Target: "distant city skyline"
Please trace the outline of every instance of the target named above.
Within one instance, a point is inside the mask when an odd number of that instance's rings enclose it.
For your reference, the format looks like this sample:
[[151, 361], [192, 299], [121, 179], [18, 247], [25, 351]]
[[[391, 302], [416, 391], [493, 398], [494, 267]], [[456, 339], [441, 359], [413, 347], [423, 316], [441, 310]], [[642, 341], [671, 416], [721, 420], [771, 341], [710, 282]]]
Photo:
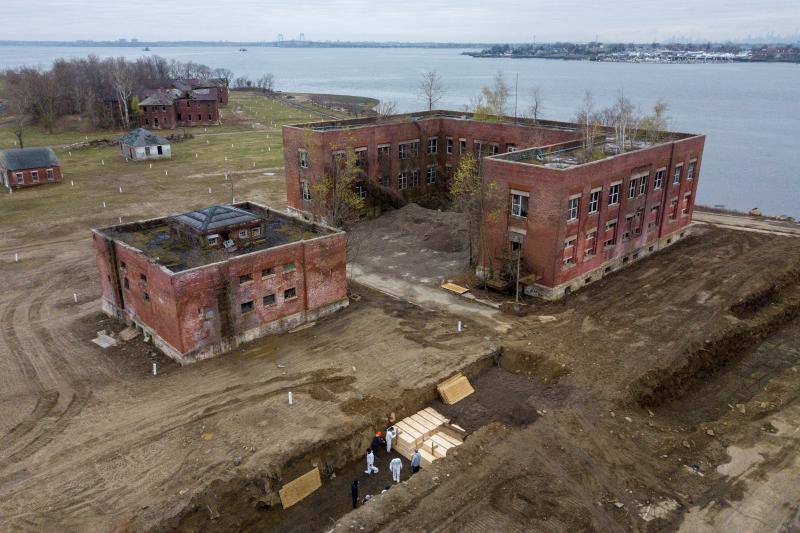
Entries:
[[[795, 0], [622, 0], [602, 5], [591, 0], [505, 0], [501, 8], [483, 0], [406, 0], [402, 3], [364, 0], [248, 0], [173, 2], [144, 0], [134, 3], [109, 4], [99, 0], [5, 0], [3, 14], [7, 27], [19, 29], [10, 37], [22, 40], [81, 40], [112, 41], [124, 38], [146, 41], [275, 41], [280, 33], [288, 41], [304, 34], [306, 41], [499, 42], [517, 42], [590, 41], [596, 38], [603, 42], [704, 41], [763, 41], [770, 35], [795, 40], [800, 34], [800, 2]], [[26, 36], [24, 29], [31, 26], [31, 20], [36, 20], [37, 33]]]

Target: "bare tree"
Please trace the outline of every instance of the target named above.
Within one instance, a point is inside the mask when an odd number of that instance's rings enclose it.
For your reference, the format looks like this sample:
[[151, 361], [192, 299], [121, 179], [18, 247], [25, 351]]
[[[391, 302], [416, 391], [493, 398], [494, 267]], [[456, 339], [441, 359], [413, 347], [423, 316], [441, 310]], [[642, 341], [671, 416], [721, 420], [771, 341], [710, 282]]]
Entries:
[[539, 116], [543, 108], [543, 103], [542, 92], [539, 86], [535, 86], [531, 91], [531, 104], [529, 108], [529, 116], [534, 120], [534, 124], [538, 123]]
[[507, 114], [507, 109], [508, 103], [511, 93], [511, 89], [505, 80], [504, 75], [502, 71], [498, 71], [494, 78], [492, 86], [487, 86], [483, 87], [479, 96], [473, 102], [473, 112], [478, 120], [495, 120], [499, 117]]
[[336, 146], [331, 146], [334, 154], [330, 172], [326, 173], [317, 183], [312, 186], [312, 202], [316, 205], [315, 213], [323, 212], [328, 223], [332, 226], [347, 229], [359, 219], [365, 205], [356, 188], [363, 174], [357, 162], [355, 150], [350, 145], [344, 150], [338, 150]]
[[397, 114], [397, 103], [393, 101], [382, 101], [375, 107], [375, 111], [379, 120], [383, 120], [392, 115]]
[[256, 86], [266, 92], [270, 93], [274, 91], [274, 75], [270, 73], [266, 73], [256, 82]]
[[658, 100], [654, 106], [651, 114], [642, 118], [639, 126], [645, 136], [645, 140], [649, 142], [658, 142], [663, 134], [668, 128], [669, 122], [669, 118], [667, 114], [669, 109], [669, 104], [662, 100]]
[[613, 128], [615, 137], [616, 144], [620, 153], [627, 151], [632, 145], [636, 131], [637, 131], [641, 120], [636, 108], [631, 101], [627, 99], [621, 90], [619, 94], [612, 106], [603, 111], [604, 118], [606, 117], [607, 125]]
[[212, 74], [214, 77], [224, 81], [226, 84], [230, 84], [232, 82], [234, 74], [232, 70], [225, 68], [216, 68], [212, 70]]
[[586, 92], [574, 120], [578, 124], [580, 125], [582, 142], [585, 156], [589, 159], [594, 151], [594, 140], [600, 129], [600, 116], [596, 110], [593, 96], [590, 90]]
[[134, 82], [129, 64], [122, 57], [115, 59], [110, 59], [110, 67], [109, 71], [114, 89], [124, 129], [129, 129], [130, 125], [130, 118], [128, 108], [129, 100], [133, 94], [134, 86]]
[[419, 89], [419, 94], [426, 104], [429, 111], [433, 110], [434, 106], [442, 99], [446, 91], [446, 90], [441, 77], [436, 70], [434, 70], [423, 73], [420, 82]]

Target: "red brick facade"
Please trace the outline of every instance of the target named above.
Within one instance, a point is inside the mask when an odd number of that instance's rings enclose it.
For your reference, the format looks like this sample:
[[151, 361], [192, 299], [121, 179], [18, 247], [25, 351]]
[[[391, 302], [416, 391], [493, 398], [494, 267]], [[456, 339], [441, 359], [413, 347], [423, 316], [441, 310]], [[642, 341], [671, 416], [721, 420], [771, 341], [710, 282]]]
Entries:
[[12, 189], [32, 187], [49, 183], [58, 183], [62, 181], [62, 175], [60, 166], [57, 166], [15, 170], [13, 171], [5, 171], [5, 184]]
[[185, 97], [176, 99], [171, 105], [140, 105], [141, 114], [139, 118], [139, 126], [151, 129], [174, 129], [178, 127], [183, 127], [217, 125], [220, 121], [219, 103], [215, 97], [210, 99], [198, 99]]
[[[474, 120], [469, 114], [436, 111], [391, 117], [383, 120], [361, 119], [288, 126], [283, 128], [286, 185], [289, 208], [302, 212], [320, 211], [319, 203], [313, 201], [313, 184], [331, 172], [335, 152], [351, 147], [362, 152], [364, 173], [371, 184], [381, 183], [410, 202], [447, 192], [449, 175], [465, 151], [481, 155], [483, 178], [498, 184], [499, 203], [506, 205], [506, 214], [490, 222], [491, 248], [489, 256], [480, 258], [484, 275], [505, 268], [520, 253], [523, 274], [533, 274], [526, 286], [527, 293], [548, 298], [557, 297], [664, 246], [685, 235], [692, 216], [705, 138], [701, 135], [669, 134], [667, 140], [633, 147], [623, 154], [607, 156], [593, 162], [546, 166], [536, 159], [537, 150], [557, 152], [579, 148], [580, 129], [576, 124], [507, 118], [492, 122]], [[512, 215], [512, 193], [527, 200], [527, 216]], [[418, 154], [401, 160], [400, 144], [418, 140]], [[618, 184], [617, 200], [609, 204], [612, 186]], [[673, 184], [675, 168], [683, 168], [678, 182]], [[366, 191], [368, 205], [379, 203]], [[654, 187], [659, 170], [661, 185]], [[433, 180], [429, 180], [428, 168], [433, 168]]]
[[[134, 226], [128, 224], [93, 231], [104, 309], [109, 314], [133, 323], [148, 333], [161, 350], [181, 363], [191, 362], [229, 350], [239, 344], [267, 334], [281, 332], [347, 306], [345, 234], [317, 225], [314, 237], [228, 258], [217, 262], [177, 272], [172, 271], [115, 236], [116, 229]], [[138, 223], [151, 226], [163, 219]], [[274, 216], [283, 216], [262, 207]]]

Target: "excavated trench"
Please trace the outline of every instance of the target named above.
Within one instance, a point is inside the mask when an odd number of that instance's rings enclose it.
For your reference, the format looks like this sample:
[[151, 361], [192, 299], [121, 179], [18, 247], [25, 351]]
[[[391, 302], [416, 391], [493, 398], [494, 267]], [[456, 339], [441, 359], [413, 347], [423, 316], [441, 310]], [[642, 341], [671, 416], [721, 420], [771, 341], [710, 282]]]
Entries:
[[[280, 467], [266, 468], [256, 475], [215, 480], [203, 491], [194, 497], [183, 511], [161, 523], [154, 531], [263, 531], [294, 532], [327, 531], [342, 516], [351, 510], [350, 484], [353, 479], [359, 479], [361, 499], [366, 494], [378, 494], [383, 487], [392, 483], [387, 466], [390, 458], [383, 449], [375, 459], [380, 472], [371, 476], [364, 474], [364, 450], [370, 445], [375, 429], [385, 429], [392, 412], [398, 420], [431, 406], [470, 432], [497, 420], [510, 425], [526, 425], [536, 421], [539, 398], [556, 400], [559, 379], [568, 373], [567, 369], [548, 361], [542, 356], [524, 352], [500, 349], [460, 370], [473, 384], [476, 392], [455, 405], [447, 406], [439, 401], [435, 385], [405, 391], [397, 402], [392, 404], [370, 396], [345, 401], [341, 407], [346, 413], [364, 415], [367, 421], [347, 436], [315, 445], [288, 460]], [[315, 468], [320, 467], [322, 487], [289, 509], [283, 510], [277, 491], [286, 483]], [[403, 481], [410, 475], [409, 463], [404, 459]]]
[[[783, 274], [778, 280], [753, 291], [749, 295], [730, 307], [729, 312], [739, 320], [728, 328], [706, 340], [702, 345], [691, 350], [671, 367], [649, 371], [631, 386], [631, 398], [641, 407], [658, 410], [663, 414], [672, 414], [693, 425], [718, 418], [734, 404], [747, 402], [776, 375], [800, 362], [800, 352], [784, 346], [789, 341], [789, 331], [800, 324], [800, 270], [796, 268]], [[770, 349], [776, 346], [784, 349]]]

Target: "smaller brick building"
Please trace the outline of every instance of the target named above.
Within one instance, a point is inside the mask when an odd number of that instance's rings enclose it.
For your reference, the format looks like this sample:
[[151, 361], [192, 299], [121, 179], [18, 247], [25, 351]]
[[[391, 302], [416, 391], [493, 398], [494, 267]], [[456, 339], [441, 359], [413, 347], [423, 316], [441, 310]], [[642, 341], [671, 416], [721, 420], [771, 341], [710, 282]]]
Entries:
[[174, 129], [178, 127], [205, 126], [221, 124], [218, 93], [216, 88], [204, 88], [202, 89], [194, 89], [184, 92], [176, 89], [148, 91], [146, 97], [140, 102], [139, 107], [141, 113], [139, 117], [139, 126], [154, 129]]
[[102, 307], [107, 314], [133, 324], [147, 335], [160, 350], [183, 365], [228, 351], [240, 344], [266, 335], [285, 331], [348, 306], [345, 269], [346, 243], [344, 232], [304, 221], [253, 203], [241, 203], [234, 205], [218, 205], [178, 215], [92, 230], [102, 291]]
[[227, 106], [229, 98], [229, 89], [227, 80], [220, 78], [180, 78], [173, 80], [173, 87], [184, 92], [196, 89], [216, 89], [217, 100], [220, 106]]
[[60, 163], [53, 150], [48, 147], [32, 147], [30, 148], [11, 149], [0, 152], [0, 183], [8, 189], [31, 187], [49, 183], [56, 183], [61, 182], [62, 178]]

